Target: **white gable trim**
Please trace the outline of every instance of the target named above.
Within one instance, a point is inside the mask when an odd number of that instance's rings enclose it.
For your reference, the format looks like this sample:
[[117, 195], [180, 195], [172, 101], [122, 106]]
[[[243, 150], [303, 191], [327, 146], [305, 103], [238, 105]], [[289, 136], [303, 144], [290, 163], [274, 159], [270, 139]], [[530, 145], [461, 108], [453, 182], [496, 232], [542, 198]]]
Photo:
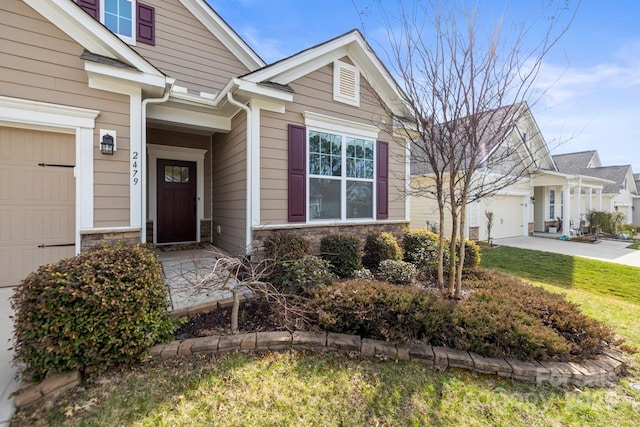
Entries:
[[350, 58], [362, 75], [372, 86], [375, 91], [379, 94], [389, 107], [394, 109], [398, 115], [406, 115], [399, 112], [405, 109], [401, 101], [404, 97], [393, 78], [378, 58], [373, 52], [359, 32], [353, 31], [340, 37], [290, 57], [272, 65], [243, 77], [243, 79], [254, 82], [272, 81], [281, 84], [287, 84], [320, 68], [346, 56]]
[[163, 76], [163, 74], [114, 34], [84, 11], [76, 4], [70, 0], [22, 0], [27, 4], [81, 45], [91, 52], [97, 54], [119, 60], [130, 65], [144, 73], [157, 76]]
[[218, 39], [251, 71], [258, 69], [266, 65], [262, 59], [255, 53], [211, 7], [202, 0], [179, 0], [183, 5]]

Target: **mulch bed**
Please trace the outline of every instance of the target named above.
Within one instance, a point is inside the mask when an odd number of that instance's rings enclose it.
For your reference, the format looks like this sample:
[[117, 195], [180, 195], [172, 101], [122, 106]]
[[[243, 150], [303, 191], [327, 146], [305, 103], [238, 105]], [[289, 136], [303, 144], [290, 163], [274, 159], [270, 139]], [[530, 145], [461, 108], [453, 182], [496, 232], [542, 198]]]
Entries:
[[[191, 316], [187, 322], [181, 326], [175, 334], [177, 339], [182, 339], [227, 334], [231, 334], [231, 308], [225, 308]], [[250, 302], [242, 304], [240, 308], [238, 325], [241, 332], [279, 331], [287, 329], [283, 320], [277, 313], [273, 311], [271, 306], [265, 302]]]

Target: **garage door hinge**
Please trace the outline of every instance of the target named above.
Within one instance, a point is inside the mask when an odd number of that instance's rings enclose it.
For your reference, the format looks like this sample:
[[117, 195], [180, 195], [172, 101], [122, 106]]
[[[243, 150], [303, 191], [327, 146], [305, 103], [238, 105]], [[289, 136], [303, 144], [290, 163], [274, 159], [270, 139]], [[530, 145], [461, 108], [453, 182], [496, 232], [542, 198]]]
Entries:
[[70, 168], [74, 168], [75, 166], [75, 165], [57, 164], [38, 163], [38, 166], [43, 167], [55, 167]]
[[75, 243], [68, 243], [64, 244], [41, 244], [36, 247], [40, 248], [59, 247], [64, 247], [75, 246]]

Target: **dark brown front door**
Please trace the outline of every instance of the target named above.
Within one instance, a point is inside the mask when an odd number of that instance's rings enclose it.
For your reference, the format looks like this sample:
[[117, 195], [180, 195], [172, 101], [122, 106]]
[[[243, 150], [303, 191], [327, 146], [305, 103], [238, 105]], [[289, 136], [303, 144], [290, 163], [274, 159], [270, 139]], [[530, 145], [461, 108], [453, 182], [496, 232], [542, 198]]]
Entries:
[[196, 241], [196, 216], [197, 208], [196, 163], [192, 162], [158, 159], [157, 164], [158, 173], [157, 198], [158, 216], [157, 235], [158, 243], [181, 242], [187, 242]]

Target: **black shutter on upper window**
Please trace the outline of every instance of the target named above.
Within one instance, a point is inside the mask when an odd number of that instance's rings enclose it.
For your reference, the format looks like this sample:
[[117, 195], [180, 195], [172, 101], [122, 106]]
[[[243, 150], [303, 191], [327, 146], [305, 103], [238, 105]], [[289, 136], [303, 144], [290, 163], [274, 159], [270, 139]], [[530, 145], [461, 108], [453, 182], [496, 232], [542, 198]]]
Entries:
[[377, 141], [377, 161], [376, 186], [376, 198], [377, 202], [376, 211], [376, 219], [388, 219], [388, 186], [389, 164], [389, 152], [388, 143], [383, 141]]
[[137, 11], [137, 17], [136, 40], [139, 42], [151, 45], [155, 45], [155, 11], [154, 7], [138, 2], [136, 2]]
[[100, 0], [78, 0], [77, 2], [79, 6], [93, 17], [94, 19], [99, 20], [100, 18]]
[[306, 129], [304, 126], [288, 125], [288, 222], [306, 222]]

